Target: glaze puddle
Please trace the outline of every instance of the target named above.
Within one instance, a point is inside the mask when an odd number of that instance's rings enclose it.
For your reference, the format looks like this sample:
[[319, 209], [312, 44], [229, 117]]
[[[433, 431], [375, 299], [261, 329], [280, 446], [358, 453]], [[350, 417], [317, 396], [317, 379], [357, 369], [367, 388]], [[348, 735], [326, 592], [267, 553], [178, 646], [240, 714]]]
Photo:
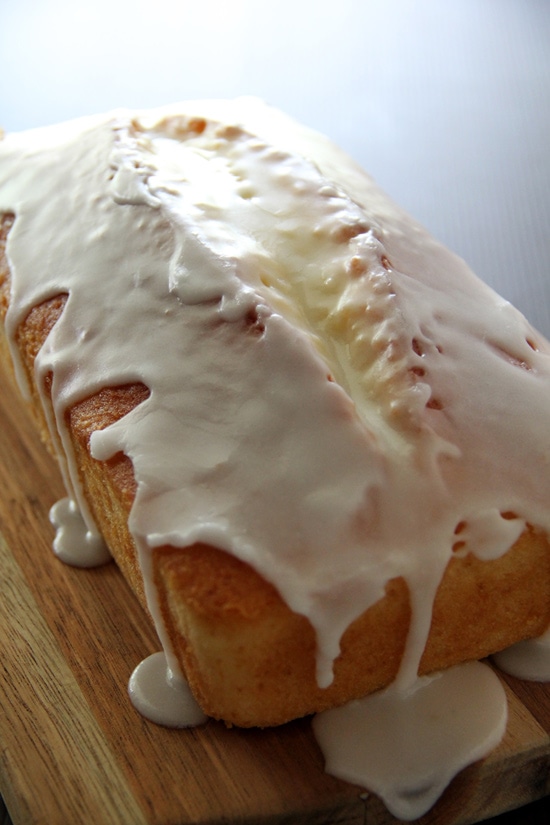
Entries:
[[454, 776], [466, 766], [482, 758], [498, 745], [505, 731], [507, 718], [507, 704], [505, 692], [497, 676], [488, 666], [478, 662], [471, 662], [428, 677], [420, 677], [409, 691], [402, 691], [395, 684], [386, 690], [322, 713], [313, 719], [313, 730], [325, 757], [327, 773], [361, 786], [381, 797], [389, 811], [398, 818], [409, 821], [419, 818], [432, 807]]
[[54, 552], [59, 559], [70, 566], [85, 568], [95, 567], [111, 561], [112, 557], [101, 535], [89, 529], [86, 524], [76, 503], [71, 498], [63, 498], [53, 505], [49, 514], [49, 518], [56, 531], [53, 546]]
[[206, 722], [208, 717], [203, 713], [190, 691], [186, 681], [172, 672], [168, 667], [165, 654], [161, 651], [150, 655], [137, 666], [130, 677], [128, 688], [130, 699], [135, 708], [146, 718], [155, 723], [166, 727], [181, 728], [197, 726]]

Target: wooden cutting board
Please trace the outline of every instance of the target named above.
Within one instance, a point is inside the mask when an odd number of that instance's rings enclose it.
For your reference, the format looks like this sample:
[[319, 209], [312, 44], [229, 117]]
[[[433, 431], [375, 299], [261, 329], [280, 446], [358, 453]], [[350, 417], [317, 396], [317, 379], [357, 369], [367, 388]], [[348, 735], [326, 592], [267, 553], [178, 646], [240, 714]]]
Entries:
[[[126, 698], [127, 679], [136, 664], [160, 647], [144, 613], [113, 564], [94, 570], [78, 570], [65, 566], [51, 554], [52, 530], [48, 522], [48, 509], [64, 493], [55, 464], [40, 444], [25, 410], [6, 376], [0, 372], [0, 790], [15, 825], [67, 825], [75, 823], [151, 825], [242, 823], [278, 825], [284, 823], [389, 825], [396, 822], [377, 799], [324, 773], [322, 756], [316, 745], [307, 718], [270, 731], [229, 729], [213, 721], [200, 728], [180, 731], [164, 729], [142, 719]], [[467, 825], [550, 794], [550, 687], [507, 680], [510, 723], [503, 744], [484, 762], [471, 767], [457, 777], [435, 808], [420, 821], [424, 825]]]

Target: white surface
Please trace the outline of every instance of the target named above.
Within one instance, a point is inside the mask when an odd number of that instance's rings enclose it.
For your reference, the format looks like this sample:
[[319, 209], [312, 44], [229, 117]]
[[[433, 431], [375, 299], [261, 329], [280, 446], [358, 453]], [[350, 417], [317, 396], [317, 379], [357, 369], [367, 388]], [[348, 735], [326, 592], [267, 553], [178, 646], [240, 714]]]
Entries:
[[321, 0], [197, 0], [193, 3], [169, 0], [96, 0], [92, 3], [67, 0], [0, 0], [0, 124], [7, 130], [21, 129], [119, 106], [153, 106], [186, 98], [256, 94], [332, 137], [372, 173], [381, 185], [439, 238], [468, 260], [476, 272], [516, 305], [550, 337], [550, 3], [545, 0]]

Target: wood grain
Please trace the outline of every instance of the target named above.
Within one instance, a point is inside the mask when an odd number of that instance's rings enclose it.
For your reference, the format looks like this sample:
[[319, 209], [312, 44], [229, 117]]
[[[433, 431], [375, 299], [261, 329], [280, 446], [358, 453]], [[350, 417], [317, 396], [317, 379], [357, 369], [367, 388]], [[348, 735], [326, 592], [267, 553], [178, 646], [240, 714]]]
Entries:
[[[278, 823], [391, 825], [396, 822], [377, 799], [324, 773], [322, 758], [305, 719], [273, 730], [232, 730], [212, 721], [195, 730], [171, 731], [151, 724], [135, 713], [126, 696], [127, 679], [137, 663], [159, 646], [148, 619], [113, 564], [94, 570], [76, 570], [59, 563], [52, 554], [48, 509], [63, 493], [55, 463], [43, 449], [17, 394], [4, 374], [0, 372], [0, 619], [3, 630], [0, 654], [0, 789], [15, 825], [29, 825], [82, 822], [163, 825], [175, 823]], [[424, 825], [467, 825], [550, 794], [550, 687], [506, 680], [510, 709], [509, 727], [502, 745], [486, 760], [462, 772], [432, 811], [418, 821]]]

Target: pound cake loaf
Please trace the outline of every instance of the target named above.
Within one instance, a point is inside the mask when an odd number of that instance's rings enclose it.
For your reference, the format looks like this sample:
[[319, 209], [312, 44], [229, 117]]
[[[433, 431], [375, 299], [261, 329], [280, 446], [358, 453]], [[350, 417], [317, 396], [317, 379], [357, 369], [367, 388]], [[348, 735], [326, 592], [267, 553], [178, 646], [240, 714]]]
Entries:
[[123, 111], [5, 137], [0, 143], [1, 303], [5, 334], [2, 349], [64, 474], [69, 498], [82, 513], [89, 537], [101, 534], [120, 569], [152, 617], [173, 673], [182, 673], [205, 714], [238, 726], [269, 726], [336, 706], [388, 685], [490, 654], [545, 631], [550, 623], [550, 403], [550, 345], [526, 320], [400, 209], [339, 148], [259, 101], [197, 101], [148, 112]]

